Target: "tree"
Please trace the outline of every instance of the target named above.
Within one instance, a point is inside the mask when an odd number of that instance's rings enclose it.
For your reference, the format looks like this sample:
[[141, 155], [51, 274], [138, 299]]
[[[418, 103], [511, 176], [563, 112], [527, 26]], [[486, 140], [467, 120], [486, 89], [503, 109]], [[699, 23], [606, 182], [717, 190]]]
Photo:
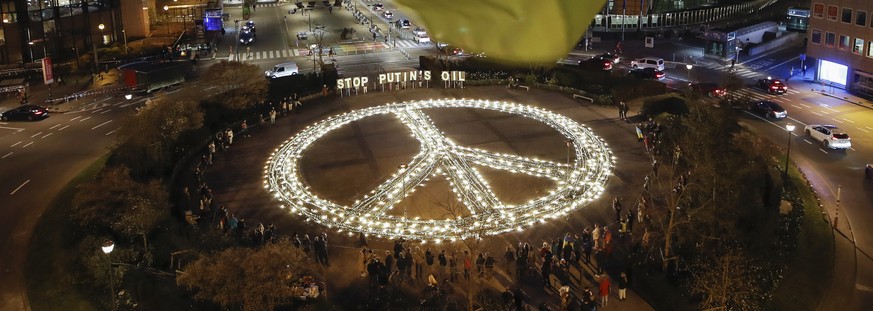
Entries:
[[268, 244], [260, 248], [230, 248], [214, 254], [204, 256], [187, 266], [184, 273], [180, 274], [177, 280], [180, 285], [194, 292], [195, 298], [214, 302], [224, 307], [238, 306], [245, 310], [273, 310], [276, 306], [290, 302], [293, 296], [292, 290], [294, 278], [299, 278], [304, 271], [305, 261], [302, 251], [283, 242]]
[[79, 186], [73, 200], [73, 206], [71, 212], [72, 218], [85, 224], [107, 227], [118, 233], [130, 237], [141, 236], [144, 248], [148, 248], [147, 235], [155, 229], [168, 206], [168, 194], [162, 184], [156, 180], [145, 183], [140, 183], [131, 179], [129, 169], [122, 166], [105, 168], [95, 179]]
[[187, 96], [163, 97], [159, 99], [153, 100], [136, 114], [127, 116], [122, 123], [117, 135], [116, 154], [122, 162], [128, 165], [137, 176], [157, 168], [163, 168], [168, 161], [163, 160], [172, 155], [172, 151], [178, 146], [178, 140], [183, 133], [190, 130], [195, 130], [203, 126], [204, 115], [200, 108], [197, 100]]
[[202, 76], [203, 84], [211, 87], [215, 87], [215, 91], [210, 91], [211, 95], [221, 107], [228, 110], [235, 110], [248, 108], [263, 101], [268, 90], [268, 83], [259, 67], [251, 64], [236, 62], [222, 61], [211, 66]]
[[699, 310], [759, 310], [766, 300], [770, 292], [766, 288], [770, 282], [764, 277], [761, 270], [749, 256], [743, 248], [736, 246], [723, 246], [719, 248], [710, 249], [711, 255], [707, 256], [701, 256], [692, 266], [692, 276], [689, 287], [692, 294], [701, 296]]

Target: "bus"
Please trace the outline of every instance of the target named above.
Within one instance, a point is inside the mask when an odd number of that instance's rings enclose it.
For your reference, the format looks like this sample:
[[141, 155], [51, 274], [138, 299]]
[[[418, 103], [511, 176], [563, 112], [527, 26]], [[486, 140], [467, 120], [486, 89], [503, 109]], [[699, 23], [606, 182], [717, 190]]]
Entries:
[[209, 0], [203, 14], [204, 21], [203, 24], [206, 31], [221, 31], [224, 29], [223, 10], [223, 0]]

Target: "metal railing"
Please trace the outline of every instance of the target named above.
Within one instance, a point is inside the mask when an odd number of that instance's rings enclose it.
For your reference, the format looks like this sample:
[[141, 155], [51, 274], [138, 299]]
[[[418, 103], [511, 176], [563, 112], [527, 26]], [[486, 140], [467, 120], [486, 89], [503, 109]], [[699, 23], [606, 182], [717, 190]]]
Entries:
[[596, 14], [590, 28], [597, 32], [604, 32], [633, 31], [637, 29], [652, 29], [698, 25], [708, 23], [716, 22], [737, 16], [753, 14], [777, 2], [777, 0], [753, 0], [744, 3], [722, 6], [645, 15], [641, 14]]

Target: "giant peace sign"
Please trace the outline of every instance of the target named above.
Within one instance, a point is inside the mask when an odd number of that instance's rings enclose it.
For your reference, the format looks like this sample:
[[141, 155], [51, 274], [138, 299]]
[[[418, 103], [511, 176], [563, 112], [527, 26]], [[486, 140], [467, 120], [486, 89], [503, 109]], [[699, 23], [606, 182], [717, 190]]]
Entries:
[[[400, 237], [425, 240], [454, 240], [518, 230], [530, 225], [567, 214], [600, 196], [611, 173], [614, 159], [606, 143], [589, 129], [564, 116], [539, 108], [514, 103], [460, 99], [456, 100], [432, 100], [395, 103], [352, 111], [325, 119], [306, 128], [278, 148], [267, 163], [265, 187], [287, 208], [323, 225], [341, 230], [388, 237]], [[365, 196], [356, 199], [353, 204], [344, 205], [321, 198], [311, 190], [302, 177], [299, 160], [310, 145], [330, 131], [361, 119], [378, 115], [392, 115], [405, 125], [420, 144], [420, 150], [409, 162]], [[525, 117], [544, 123], [566, 138], [576, 155], [575, 160], [567, 164], [496, 153], [458, 145], [443, 134], [423, 111], [438, 108], [471, 108], [492, 110]], [[469, 212], [444, 219], [424, 219], [390, 215], [386, 212], [400, 203], [402, 199], [435, 176], [444, 176], [449, 182], [450, 189]], [[558, 185], [547, 194], [518, 205], [504, 204], [495, 194], [484, 177], [475, 169], [474, 165], [548, 178]]]

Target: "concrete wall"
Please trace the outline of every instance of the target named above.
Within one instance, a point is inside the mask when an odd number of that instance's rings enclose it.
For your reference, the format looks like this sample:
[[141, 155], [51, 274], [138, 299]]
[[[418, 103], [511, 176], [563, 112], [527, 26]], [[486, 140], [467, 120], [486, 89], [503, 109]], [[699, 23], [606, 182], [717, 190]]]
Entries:
[[801, 34], [796, 32], [788, 32], [777, 38], [770, 41], [760, 43], [748, 49], [748, 54], [752, 56], [756, 55], [781, 47], [795, 44], [799, 44], [802, 39]]

